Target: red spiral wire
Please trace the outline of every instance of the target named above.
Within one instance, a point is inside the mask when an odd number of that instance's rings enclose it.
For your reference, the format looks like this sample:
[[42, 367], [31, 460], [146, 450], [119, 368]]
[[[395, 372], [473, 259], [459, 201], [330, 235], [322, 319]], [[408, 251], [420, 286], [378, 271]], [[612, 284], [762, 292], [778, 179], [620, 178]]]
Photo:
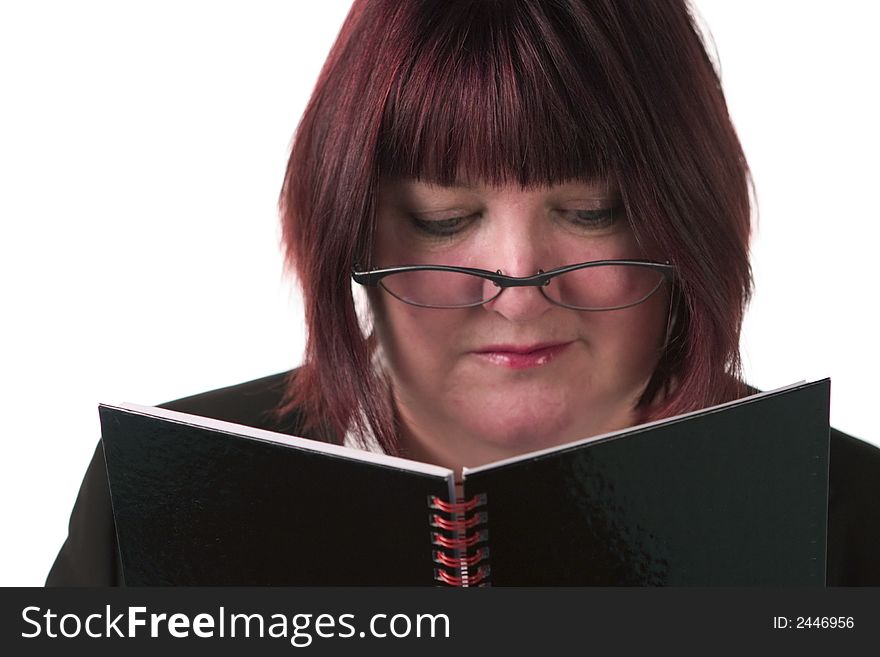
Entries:
[[460, 568], [461, 563], [471, 567], [488, 556], [488, 548], [480, 548], [472, 556], [460, 558], [452, 557], [440, 551], [436, 551], [434, 555], [435, 561], [449, 567]]
[[485, 503], [485, 495], [477, 495], [464, 502], [459, 502], [453, 503], [447, 502], [436, 496], [430, 496], [430, 506], [441, 510], [448, 513], [466, 513]]
[[488, 522], [488, 514], [484, 511], [474, 511], [487, 503], [486, 495], [481, 494], [464, 501], [448, 502], [436, 496], [428, 496], [428, 506], [440, 512], [430, 514], [429, 522], [430, 526], [439, 528], [444, 532], [431, 532], [431, 541], [438, 549], [433, 552], [434, 561], [446, 568], [435, 568], [435, 580], [447, 585], [459, 587], [467, 587], [487, 584], [489, 569], [488, 562], [489, 546], [473, 547], [488, 540], [488, 532], [486, 528], [476, 528]]

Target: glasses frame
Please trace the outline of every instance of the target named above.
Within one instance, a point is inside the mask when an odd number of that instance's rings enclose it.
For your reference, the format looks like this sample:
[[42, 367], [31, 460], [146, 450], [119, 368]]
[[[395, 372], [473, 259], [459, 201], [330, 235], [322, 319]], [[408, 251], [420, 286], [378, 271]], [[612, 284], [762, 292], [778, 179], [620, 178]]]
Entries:
[[[537, 286], [544, 297], [552, 304], [569, 309], [587, 312], [602, 312], [627, 308], [640, 304], [652, 296], [661, 286], [663, 282], [671, 283], [674, 278], [674, 268], [668, 261], [663, 263], [649, 260], [640, 260], [618, 259], [593, 261], [564, 266], [545, 272], [541, 269], [534, 275], [522, 277], [505, 276], [500, 269], [494, 272], [482, 269], [444, 265], [411, 265], [360, 271], [358, 264], [354, 267], [351, 276], [356, 283], [368, 287], [378, 287], [382, 279], [393, 274], [414, 271], [444, 271], [471, 275], [489, 280], [499, 288], [497, 294], [488, 299], [469, 304], [449, 306], [420, 304], [403, 299], [384, 286], [381, 288], [403, 303], [417, 307], [437, 309], [460, 309], [481, 306], [498, 298], [506, 288]], [[661, 273], [664, 277], [653, 290], [640, 300], [629, 304], [608, 308], [584, 308], [563, 304], [547, 296], [543, 289], [553, 278], [572, 271], [606, 265], [622, 265], [646, 267]]]

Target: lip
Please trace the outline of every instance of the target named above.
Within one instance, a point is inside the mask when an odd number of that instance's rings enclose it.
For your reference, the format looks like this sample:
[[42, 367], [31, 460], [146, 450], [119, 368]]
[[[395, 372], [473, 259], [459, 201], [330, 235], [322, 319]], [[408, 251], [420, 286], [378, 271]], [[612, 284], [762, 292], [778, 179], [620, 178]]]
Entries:
[[550, 362], [569, 346], [571, 342], [563, 343], [543, 343], [531, 345], [490, 345], [471, 352], [477, 357], [492, 364], [498, 365], [514, 369], [523, 369], [542, 366]]

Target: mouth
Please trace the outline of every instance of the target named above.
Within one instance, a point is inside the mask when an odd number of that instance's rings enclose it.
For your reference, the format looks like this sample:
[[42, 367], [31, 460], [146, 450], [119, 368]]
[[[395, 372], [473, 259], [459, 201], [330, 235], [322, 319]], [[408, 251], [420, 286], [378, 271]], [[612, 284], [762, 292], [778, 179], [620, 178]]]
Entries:
[[488, 363], [513, 369], [522, 369], [538, 367], [546, 365], [563, 352], [572, 342], [562, 343], [545, 343], [533, 345], [492, 345], [470, 352], [475, 356]]

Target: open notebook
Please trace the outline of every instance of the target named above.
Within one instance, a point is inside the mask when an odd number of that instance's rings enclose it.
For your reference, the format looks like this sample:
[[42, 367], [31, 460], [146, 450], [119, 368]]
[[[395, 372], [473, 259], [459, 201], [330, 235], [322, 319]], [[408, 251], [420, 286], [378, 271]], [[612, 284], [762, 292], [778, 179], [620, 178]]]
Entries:
[[462, 471], [464, 497], [456, 500], [453, 470], [159, 408], [129, 404], [99, 404], [104, 450], [126, 585], [725, 585], [824, 585], [827, 511], [830, 379], [755, 394], [734, 402]]

